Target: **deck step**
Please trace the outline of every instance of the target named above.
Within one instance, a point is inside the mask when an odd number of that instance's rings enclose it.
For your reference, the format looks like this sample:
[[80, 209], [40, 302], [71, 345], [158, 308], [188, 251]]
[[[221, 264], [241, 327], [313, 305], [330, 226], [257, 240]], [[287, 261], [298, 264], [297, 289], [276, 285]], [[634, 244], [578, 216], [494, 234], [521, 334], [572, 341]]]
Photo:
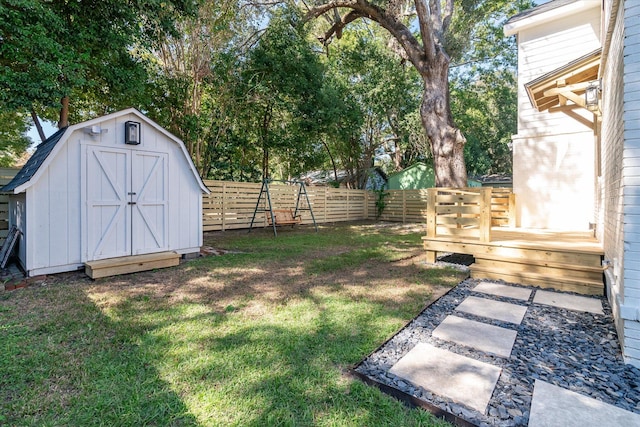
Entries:
[[587, 251], [578, 249], [551, 247], [528, 247], [524, 244], [517, 242], [491, 242], [469, 241], [457, 242], [438, 239], [423, 238], [423, 246], [426, 251], [447, 252], [453, 252], [471, 254], [477, 257], [485, 257], [495, 259], [526, 260], [527, 262], [532, 261], [576, 265], [600, 265], [601, 252]]
[[528, 273], [543, 274], [552, 278], [564, 278], [586, 280], [597, 282], [602, 280], [604, 270], [600, 264], [600, 257], [596, 257], [589, 263], [576, 264], [551, 262], [532, 259], [526, 260], [520, 259], [500, 258], [484, 255], [480, 255], [475, 258], [476, 266], [481, 266], [510, 274], [523, 272]]
[[158, 253], [136, 255], [85, 262], [85, 273], [93, 279], [123, 274], [138, 272], [179, 265], [180, 255], [175, 252], [160, 252]]
[[543, 273], [520, 270], [518, 271], [511, 270], [509, 271], [501, 270], [495, 267], [483, 265], [479, 265], [476, 263], [471, 265], [471, 277], [483, 279], [503, 280], [509, 282], [538, 286], [545, 288], [578, 293], [586, 295], [602, 295], [604, 292], [604, 286], [602, 276], [597, 280], [572, 276], [575, 270], [568, 270], [566, 275]]

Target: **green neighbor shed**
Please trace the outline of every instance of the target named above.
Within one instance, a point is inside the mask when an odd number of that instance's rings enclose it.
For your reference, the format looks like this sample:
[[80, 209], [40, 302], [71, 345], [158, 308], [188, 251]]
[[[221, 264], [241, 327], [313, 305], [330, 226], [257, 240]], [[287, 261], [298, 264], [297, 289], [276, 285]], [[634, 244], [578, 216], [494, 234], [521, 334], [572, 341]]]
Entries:
[[388, 190], [398, 190], [421, 189], [431, 188], [435, 186], [435, 175], [432, 167], [422, 162], [418, 162], [400, 171], [388, 175]]

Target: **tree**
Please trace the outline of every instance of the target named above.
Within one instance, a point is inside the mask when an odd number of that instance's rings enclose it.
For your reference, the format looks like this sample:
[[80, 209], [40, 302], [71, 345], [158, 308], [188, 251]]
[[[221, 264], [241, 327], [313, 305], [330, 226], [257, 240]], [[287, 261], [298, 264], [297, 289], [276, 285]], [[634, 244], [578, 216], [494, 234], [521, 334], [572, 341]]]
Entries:
[[254, 141], [262, 150], [262, 178], [272, 177], [271, 166], [276, 155], [280, 169], [279, 178], [288, 178], [318, 165], [321, 161], [322, 148], [319, 137], [330, 123], [327, 107], [331, 102], [326, 98], [330, 93], [324, 91], [324, 68], [317, 55], [313, 52], [302, 27], [296, 24], [298, 19], [294, 11], [284, 9], [276, 11], [271, 18], [269, 26], [255, 47], [249, 52], [247, 61], [242, 71], [245, 106], [242, 115], [243, 123], [252, 130]]
[[[399, 43], [409, 60], [423, 79], [423, 94], [420, 109], [422, 123], [431, 143], [437, 186], [465, 187], [467, 178], [464, 157], [464, 145], [466, 140], [453, 121], [449, 104], [448, 77], [450, 57], [446, 50], [448, 42], [447, 37], [454, 10], [454, 0], [447, 0], [443, 9], [439, 0], [431, 0], [428, 5], [422, 0], [415, 0], [415, 12], [417, 16], [421, 42], [417, 39], [407, 25], [402, 22], [403, 2], [395, 0], [386, 1], [383, 7], [372, 1], [362, 0], [334, 0], [312, 8], [307, 15], [308, 19], [316, 18], [330, 12], [334, 12], [338, 18], [325, 33], [323, 42], [328, 43], [333, 36], [340, 37], [344, 27], [355, 20], [365, 18], [376, 22], [388, 31]], [[339, 12], [344, 10], [348, 11], [340, 17]]]
[[408, 115], [419, 107], [420, 99], [420, 78], [412, 67], [407, 67], [402, 64], [399, 56], [388, 49], [388, 36], [375, 26], [364, 23], [354, 23], [341, 38], [332, 44], [330, 53], [325, 60], [330, 78], [343, 94], [344, 102], [358, 113], [349, 117], [333, 119], [342, 126], [349, 123], [351, 134], [342, 132], [329, 140], [335, 153], [348, 173], [349, 184], [360, 187], [364, 184], [376, 153], [383, 149], [391, 153], [392, 161], [387, 167], [389, 172], [402, 169], [409, 142], [409, 129], [404, 126]]
[[[359, 0], [334, 0], [311, 7], [306, 16], [308, 20], [332, 14], [331, 25], [322, 38], [325, 44], [330, 42], [333, 37], [340, 38], [345, 27], [358, 19], [367, 19], [375, 22], [388, 31], [397, 42], [406, 58], [414, 67], [422, 78], [422, 98], [420, 108], [421, 122], [429, 141], [433, 159], [437, 186], [463, 187], [467, 185], [467, 175], [464, 158], [465, 138], [453, 119], [451, 111], [449, 89], [449, 67], [452, 58], [459, 58], [471, 44], [477, 24], [488, 18], [495, 11], [501, 9], [508, 0], [417, 0], [410, 2], [399, 0], [377, 1]], [[412, 30], [413, 26], [419, 30], [416, 37]]]
[[3, 110], [32, 112], [35, 119], [39, 116], [58, 121], [59, 127], [68, 126], [71, 98], [77, 99], [79, 104], [85, 103], [85, 107], [77, 112], [80, 117], [84, 111], [93, 114], [124, 105], [137, 105], [145, 96], [147, 78], [142, 57], [135, 52], [136, 48], [151, 45], [159, 32], [171, 30], [175, 17], [191, 11], [191, 0], [113, 0], [96, 2], [57, 0], [5, 0], [0, 5], [0, 105]]
[[13, 112], [0, 111], [0, 167], [7, 167], [14, 166], [16, 162], [25, 152], [32, 141], [26, 135], [29, 125], [29, 119], [20, 114]]
[[503, 37], [503, 21], [509, 17], [534, 6], [534, 2], [530, 0], [518, 0], [508, 2], [475, 25], [475, 31], [467, 49], [451, 64], [450, 79], [452, 110], [458, 124], [468, 140], [465, 146], [465, 155], [468, 172], [477, 175], [499, 173], [512, 173], [511, 137], [517, 130], [517, 93], [516, 88], [517, 46], [513, 37]]
[[154, 52], [154, 59], [151, 75], [158, 91], [154, 97], [154, 103], [150, 110], [150, 115], [183, 140], [201, 176], [207, 176], [213, 160], [210, 156], [216, 151], [216, 146], [224, 143], [225, 135], [229, 133], [233, 114], [229, 110], [235, 108], [232, 89], [235, 83], [233, 73], [238, 64], [235, 55], [229, 52], [238, 50], [238, 32], [249, 18], [243, 15], [238, 0], [225, 0], [216, 2], [201, 1], [195, 14], [177, 19], [176, 32], [163, 33]]

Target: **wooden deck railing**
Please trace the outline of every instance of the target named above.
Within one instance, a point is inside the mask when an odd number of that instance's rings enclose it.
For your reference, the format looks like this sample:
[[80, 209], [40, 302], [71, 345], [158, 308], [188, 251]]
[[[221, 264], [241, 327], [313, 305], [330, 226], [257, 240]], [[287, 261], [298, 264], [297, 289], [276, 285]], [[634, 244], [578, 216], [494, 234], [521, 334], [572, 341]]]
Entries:
[[429, 197], [427, 203], [427, 237], [432, 238], [446, 236], [457, 236], [484, 241], [490, 241], [491, 219], [491, 188], [465, 189], [456, 189], [434, 188], [428, 190]]
[[[462, 189], [442, 188], [436, 188], [428, 189], [427, 212], [427, 224], [426, 239], [449, 239], [459, 241], [491, 242], [492, 227], [501, 226], [515, 227], [515, 196], [509, 189], [494, 189], [486, 186], [485, 188], [466, 188]], [[435, 262], [436, 252], [427, 250], [427, 262]]]

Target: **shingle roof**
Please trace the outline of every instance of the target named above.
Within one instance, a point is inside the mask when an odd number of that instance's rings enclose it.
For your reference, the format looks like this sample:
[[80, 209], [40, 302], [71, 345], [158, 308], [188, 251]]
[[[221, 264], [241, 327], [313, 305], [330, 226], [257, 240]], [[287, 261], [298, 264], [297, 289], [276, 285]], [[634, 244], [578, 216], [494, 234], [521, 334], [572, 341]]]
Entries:
[[510, 18], [505, 24], [510, 24], [517, 21], [533, 16], [538, 15], [557, 8], [558, 8], [575, 2], [579, 0], [552, 0], [548, 2], [530, 9], [524, 11]]
[[61, 138], [67, 129], [66, 127], [59, 130], [37, 146], [35, 153], [31, 156], [25, 165], [20, 170], [10, 182], [0, 189], [0, 192], [11, 192], [21, 185], [29, 181], [35, 174]]

